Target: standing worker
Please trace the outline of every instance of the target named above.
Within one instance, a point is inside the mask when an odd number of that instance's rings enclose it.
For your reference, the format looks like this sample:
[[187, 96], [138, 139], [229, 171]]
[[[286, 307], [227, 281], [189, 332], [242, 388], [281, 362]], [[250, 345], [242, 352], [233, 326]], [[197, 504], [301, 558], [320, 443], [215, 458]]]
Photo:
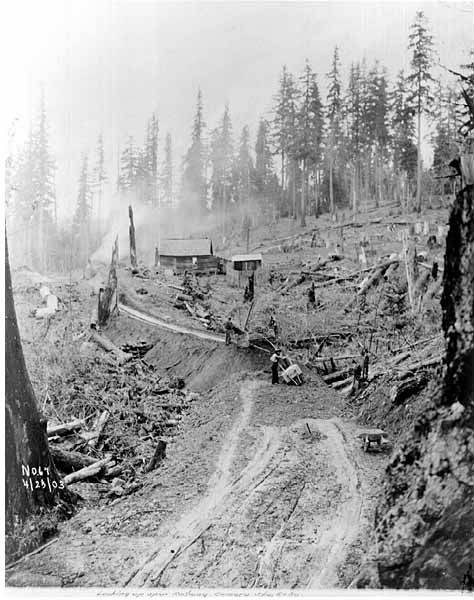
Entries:
[[228, 345], [231, 343], [231, 333], [233, 329], [233, 326], [230, 315], [227, 321], [225, 324], [225, 344]]
[[313, 307], [315, 306], [315, 300], [316, 302], [315, 293], [315, 289], [314, 282], [312, 282], [311, 286], [308, 291], [308, 301], [310, 306]]
[[279, 384], [279, 379], [278, 372], [279, 362], [281, 358], [281, 350], [277, 349], [275, 353], [271, 356], [270, 361], [271, 359], [272, 380], [272, 384]]
[[366, 381], [368, 380], [369, 360], [369, 353], [367, 349], [364, 349], [363, 354], [362, 376], [362, 381]]

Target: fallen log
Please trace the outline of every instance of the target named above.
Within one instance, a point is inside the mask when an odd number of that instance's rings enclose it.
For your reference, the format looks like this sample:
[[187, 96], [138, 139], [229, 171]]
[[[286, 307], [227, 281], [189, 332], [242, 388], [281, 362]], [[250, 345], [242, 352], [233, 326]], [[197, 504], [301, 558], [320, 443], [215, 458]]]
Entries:
[[182, 293], [183, 294], [178, 294], [176, 295], [176, 299], [175, 301], [187, 302], [191, 302], [193, 301], [193, 297], [192, 296], [188, 294]]
[[347, 376], [352, 375], [353, 369], [352, 367], [349, 367], [324, 376], [322, 378], [324, 382], [328, 384], [333, 383], [347, 377]]
[[404, 371], [398, 373], [398, 378], [403, 379], [411, 373], [421, 369], [437, 365], [441, 363], [443, 359], [442, 355], [432, 358], [409, 365], [404, 367]]
[[50, 443], [50, 453], [57, 468], [61, 471], [67, 473], [74, 471], [78, 471], [83, 468], [91, 465], [95, 463], [96, 459], [78, 452], [70, 451], [66, 451]]
[[88, 440], [88, 445], [91, 447], [95, 447], [97, 444], [110, 415], [109, 411], [104, 410], [95, 423], [92, 432], [87, 432], [91, 434]]
[[374, 270], [372, 274], [365, 278], [361, 284], [357, 293], [358, 296], [365, 295], [370, 288], [377, 284], [387, 270], [389, 265], [383, 265], [381, 266], [377, 266]]
[[122, 351], [106, 337], [94, 331], [91, 336], [91, 339], [106, 351], [114, 354], [118, 359], [119, 364], [121, 365], [127, 362], [133, 358], [133, 356]]
[[330, 361], [331, 359], [335, 361], [338, 360], [343, 360], [358, 359], [362, 358], [360, 354], [351, 354], [349, 355], [344, 355], [329, 357], [328, 356], [324, 357], [314, 357], [312, 360], [315, 362], [319, 362]]
[[411, 396], [422, 390], [428, 384], [429, 378], [425, 375], [419, 375], [417, 376], [406, 380], [396, 385], [392, 386], [390, 393], [390, 399], [393, 405], [399, 405]]
[[353, 375], [342, 380], [335, 382], [330, 386], [334, 389], [340, 389], [350, 385], [353, 380]]
[[65, 476], [63, 480], [65, 485], [84, 480], [98, 475], [103, 473], [107, 468], [107, 466], [115, 466], [113, 461], [109, 457], [100, 460], [88, 466], [83, 468], [78, 471], [71, 473]]
[[47, 433], [48, 437], [66, 435], [78, 429], [81, 429], [85, 424], [85, 419], [76, 419], [76, 420], [66, 423], [58, 425], [48, 426], [47, 429]]

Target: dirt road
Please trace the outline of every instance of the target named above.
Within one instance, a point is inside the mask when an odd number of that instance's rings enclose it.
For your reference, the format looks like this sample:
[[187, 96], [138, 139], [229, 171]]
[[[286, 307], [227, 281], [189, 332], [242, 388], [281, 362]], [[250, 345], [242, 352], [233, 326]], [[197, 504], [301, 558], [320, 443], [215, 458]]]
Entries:
[[7, 573], [7, 585], [41, 585], [41, 581], [50, 581], [50, 585], [191, 588], [287, 588], [309, 589], [345, 587], [356, 573], [363, 548], [361, 541], [370, 518], [370, 488], [367, 461], [382, 464], [378, 458], [365, 456], [357, 446], [351, 422], [340, 420], [336, 395], [317, 381], [298, 388], [270, 385], [268, 378], [248, 373], [227, 379], [184, 420], [179, 438], [169, 449], [169, 457], [161, 469], [149, 475], [143, 492], [100, 507], [84, 509], [66, 525], [55, 543], [37, 555], [28, 558]]
[[[336, 420], [306, 419], [289, 427], [253, 427], [250, 421], [260, 382], [250, 380], [243, 383], [240, 390], [242, 406], [239, 418], [235, 422], [220, 453], [217, 469], [202, 500], [175, 523], [169, 524], [158, 533], [159, 549], [146, 558], [137, 570], [124, 578], [123, 585], [137, 586], [196, 587], [291, 587], [326, 588], [338, 585], [337, 567], [344, 562], [346, 548], [357, 536], [361, 501], [355, 467], [347, 455], [339, 425]], [[241, 435], [254, 428], [255, 443], [250, 460], [240, 472], [233, 474], [232, 463], [242, 447]]]

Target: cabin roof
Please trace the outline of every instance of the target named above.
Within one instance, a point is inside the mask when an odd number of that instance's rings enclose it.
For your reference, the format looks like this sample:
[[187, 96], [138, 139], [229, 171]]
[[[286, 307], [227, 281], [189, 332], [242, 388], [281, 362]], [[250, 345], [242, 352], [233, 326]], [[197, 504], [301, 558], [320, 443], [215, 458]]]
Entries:
[[167, 256], [185, 257], [186, 256], [208, 256], [213, 254], [212, 241], [208, 238], [198, 238], [194, 239], [161, 239], [159, 246], [159, 251], [160, 255]]
[[239, 255], [236, 255], [231, 258], [232, 263], [233, 262], [239, 262], [262, 261], [262, 255], [260, 254], [243, 254]]

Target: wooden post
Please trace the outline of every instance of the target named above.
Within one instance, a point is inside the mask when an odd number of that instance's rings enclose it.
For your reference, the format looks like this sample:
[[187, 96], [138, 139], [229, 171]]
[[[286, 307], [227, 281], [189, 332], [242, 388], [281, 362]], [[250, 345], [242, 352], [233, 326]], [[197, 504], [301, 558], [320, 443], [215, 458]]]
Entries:
[[133, 210], [130, 204], [128, 208], [129, 212], [129, 218], [130, 222], [129, 229], [130, 253], [130, 258], [132, 269], [137, 269], [136, 245], [135, 233], [135, 229], [133, 215]]

